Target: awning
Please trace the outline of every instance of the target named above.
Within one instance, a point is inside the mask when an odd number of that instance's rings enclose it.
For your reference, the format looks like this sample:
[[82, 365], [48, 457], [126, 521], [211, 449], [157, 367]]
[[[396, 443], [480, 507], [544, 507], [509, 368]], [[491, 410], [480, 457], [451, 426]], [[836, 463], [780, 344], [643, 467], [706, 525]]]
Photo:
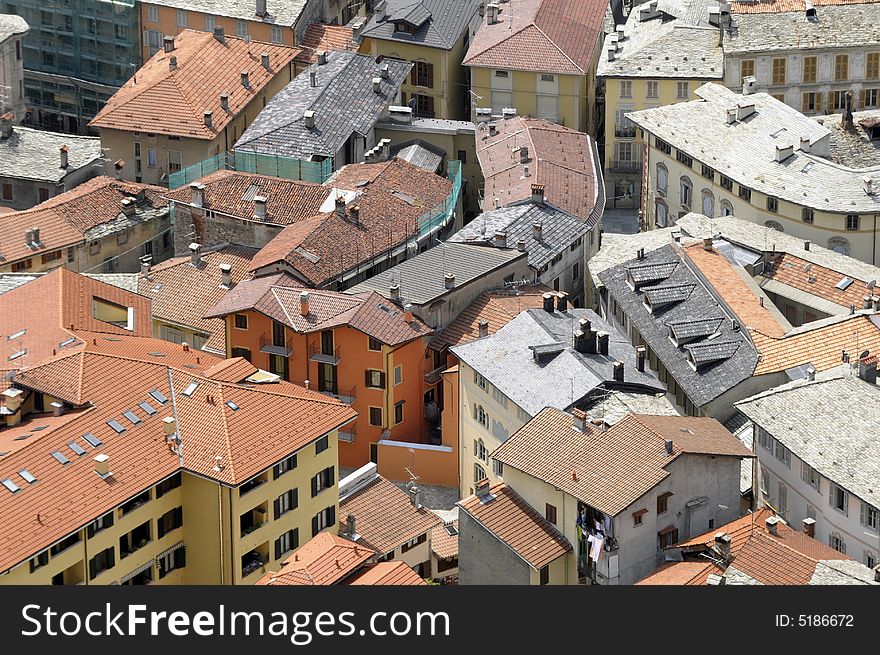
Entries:
[[120, 579], [120, 583], [124, 583], [140, 574], [153, 566], [154, 561], [151, 558], [149, 561], [143, 564], [127, 574]]
[[159, 554], [155, 558], [157, 562], [166, 556], [172, 553], [181, 548], [185, 548], [185, 542], [182, 541], [163, 551]]

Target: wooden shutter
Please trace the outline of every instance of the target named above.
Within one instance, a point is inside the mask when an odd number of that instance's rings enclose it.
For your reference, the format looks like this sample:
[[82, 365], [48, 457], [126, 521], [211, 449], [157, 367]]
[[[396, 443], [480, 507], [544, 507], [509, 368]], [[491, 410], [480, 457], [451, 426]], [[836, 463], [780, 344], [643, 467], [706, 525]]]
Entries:
[[291, 495], [291, 502], [290, 504], [292, 510], [298, 508], [298, 487], [289, 492]]
[[180, 547], [175, 552], [174, 565], [175, 569], [180, 568], [184, 568], [186, 564], [186, 547]]
[[328, 481], [327, 486], [332, 486], [335, 482], [335, 466], [332, 466], [327, 469], [327, 477]]
[[318, 524], [318, 515], [317, 515], [313, 517], [312, 522], [312, 529], [313, 537], [317, 535], [319, 531]]
[[316, 476], [311, 479], [311, 493], [312, 497], [315, 497], [318, 493], [318, 477]]
[[280, 559], [281, 553], [281, 538], [280, 538], [275, 541], [275, 558], [276, 560]]
[[89, 562], [89, 573], [90, 579], [94, 579], [96, 576], [96, 571], [97, 567], [96, 558], [92, 558]]
[[327, 523], [328, 527], [330, 526], [334, 526], [336, 522], [335, 506], [331, 506], [327, 508]]
[[433, 118], [435, 114], [434, 101], [434, 96], [426, 96], [427, 102], [427, 114], [429, 118]]
[[92, 523], [87, 526], [87, 534], [88, 538], [92, 538], [94, 536], [95, 532], [94, 524]]
[[368, 369], [369, 370], [365, 370], [365, 386], [369, 388], [369, 387], [373, 386], [371, 384], [371, 371]]
[[384, 371], [380, 371], [379, 380], [379, 387], [383, 389], [387, 388], [386, 387], [386, 375]]
[[853, 111], [856, 111], [864, 109], [866, 105], [866, 89], [861, 89], [859, 97], [859, 103], [858, 107], [853, 108]]
[[291, 536], [290, 545], [293, 550], [299, 547], [299, 543], [298, 528], [294, 528], [291, 532]]
[[276, 520], [280, 517], [281, 513], [280, 503], [280, 499], [276, 498], [273, 502], [274, 515], [274, 519]]
[[432, 89], [434, 85], [433, 70], [433, 64], [425, 63], [424, 66], [426, 66], [427, 74], [427, 86]]

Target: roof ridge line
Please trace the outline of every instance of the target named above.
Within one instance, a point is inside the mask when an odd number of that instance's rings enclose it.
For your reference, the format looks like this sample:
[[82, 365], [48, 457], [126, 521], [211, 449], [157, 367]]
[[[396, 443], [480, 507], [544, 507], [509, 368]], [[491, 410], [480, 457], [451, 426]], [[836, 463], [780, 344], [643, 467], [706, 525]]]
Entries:
[[[556, 48], [559, 52], [583, 74], [587, 74], [581, 65], [576, 62], [548, 35], [544, 32], [542, 28], [537, 25], [537, 22], [533, 22], [534, 27]], [[537, 21], [537, 12], [535, 18]], [[540, 7], [538, 12], [540, 14]]]
[[220, 397], [220, 404], [217, 406], [220, 412], [223, 428], [224, 443], [226, 451], [227, 461], [227, 466], [232, 481], [236, 481], [235, 469], [235, 465], [231, 446], [231, 442], [226, 412], [223, 408], [224, 406], [223, 386], [221, 382], [213, 382], [218, 388], [218, 393]]

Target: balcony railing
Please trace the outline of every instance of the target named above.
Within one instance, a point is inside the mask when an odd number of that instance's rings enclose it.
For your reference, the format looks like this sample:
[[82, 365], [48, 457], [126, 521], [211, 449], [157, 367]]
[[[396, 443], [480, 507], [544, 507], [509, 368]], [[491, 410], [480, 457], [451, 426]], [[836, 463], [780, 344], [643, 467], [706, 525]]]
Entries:
[[630, 173], [641, 173], [642, 165], [641, 161], [627, 160], [612, 160], [611, 170], [615, 172]]
[[615, 125], [614, 133], [616, 137], [634, 137], [636, 133], [636, 127], [633, 125], [627, 126]]
[[440, 416], [440, 408], [436, 402], [429, 402], [424, 405], [424, 418], [429, 421], [437, 420]]
[[419, 231], [418, 238], [421, 239], [435, 231], [447, 225], [452, 218], [457, 205], [462, 183], [461, 161], [451, 159], [448, 163], [447, 177], [453, 184], [452, 190], [444, 201], [418, 219], [418, 225]]
[[334, 348], [332, 353], [328, 353], [323, 350], [321, 344], [314, 343], [309, 346], [309, 359], [313, 361], [335, 365], [339, 363], [341, 356], [341, 349], [338, 347]]
[[286, 357], [289, 357], [292, 352], [291, 348], [286, 347], [286, 345], [280, 345], [276, 344], [273, 336], [265, 332], [259, 339], [260, 347], [260, 351], [265, 353], [278, 355]]
[[356, 386], [348, 390], [339, 390], [336, 392], [319, 390], [320, 393], [337, 399], [346, 404], [351, 405], [356, 398]]
[[242, 576], [243, 578], [260, 569], [266, 563], [263, 558], [259, 556], [255, 556], [242, 566]]
[[438, 382], [441, 378], [442, 372], [447, 369], [447, 365], [443, 365], [439, 366], [431, 371], [425, 373], [425, 382], [428, 384], [434, 384]]

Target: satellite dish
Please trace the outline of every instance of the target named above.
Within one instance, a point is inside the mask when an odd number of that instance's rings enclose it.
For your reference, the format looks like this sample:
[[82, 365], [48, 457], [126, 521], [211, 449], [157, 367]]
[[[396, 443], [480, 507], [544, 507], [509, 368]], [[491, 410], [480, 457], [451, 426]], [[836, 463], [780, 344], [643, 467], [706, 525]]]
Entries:
[[384, 55], [381, 55], [381, 54], [376, 57], [375, 62], [377, 64], [381, 64], [384, 59]]
[[859, 355], [859, 359], [862, 360], [868, 357], [869, 355], [870, 354], [868, 349], [866, 349]]

